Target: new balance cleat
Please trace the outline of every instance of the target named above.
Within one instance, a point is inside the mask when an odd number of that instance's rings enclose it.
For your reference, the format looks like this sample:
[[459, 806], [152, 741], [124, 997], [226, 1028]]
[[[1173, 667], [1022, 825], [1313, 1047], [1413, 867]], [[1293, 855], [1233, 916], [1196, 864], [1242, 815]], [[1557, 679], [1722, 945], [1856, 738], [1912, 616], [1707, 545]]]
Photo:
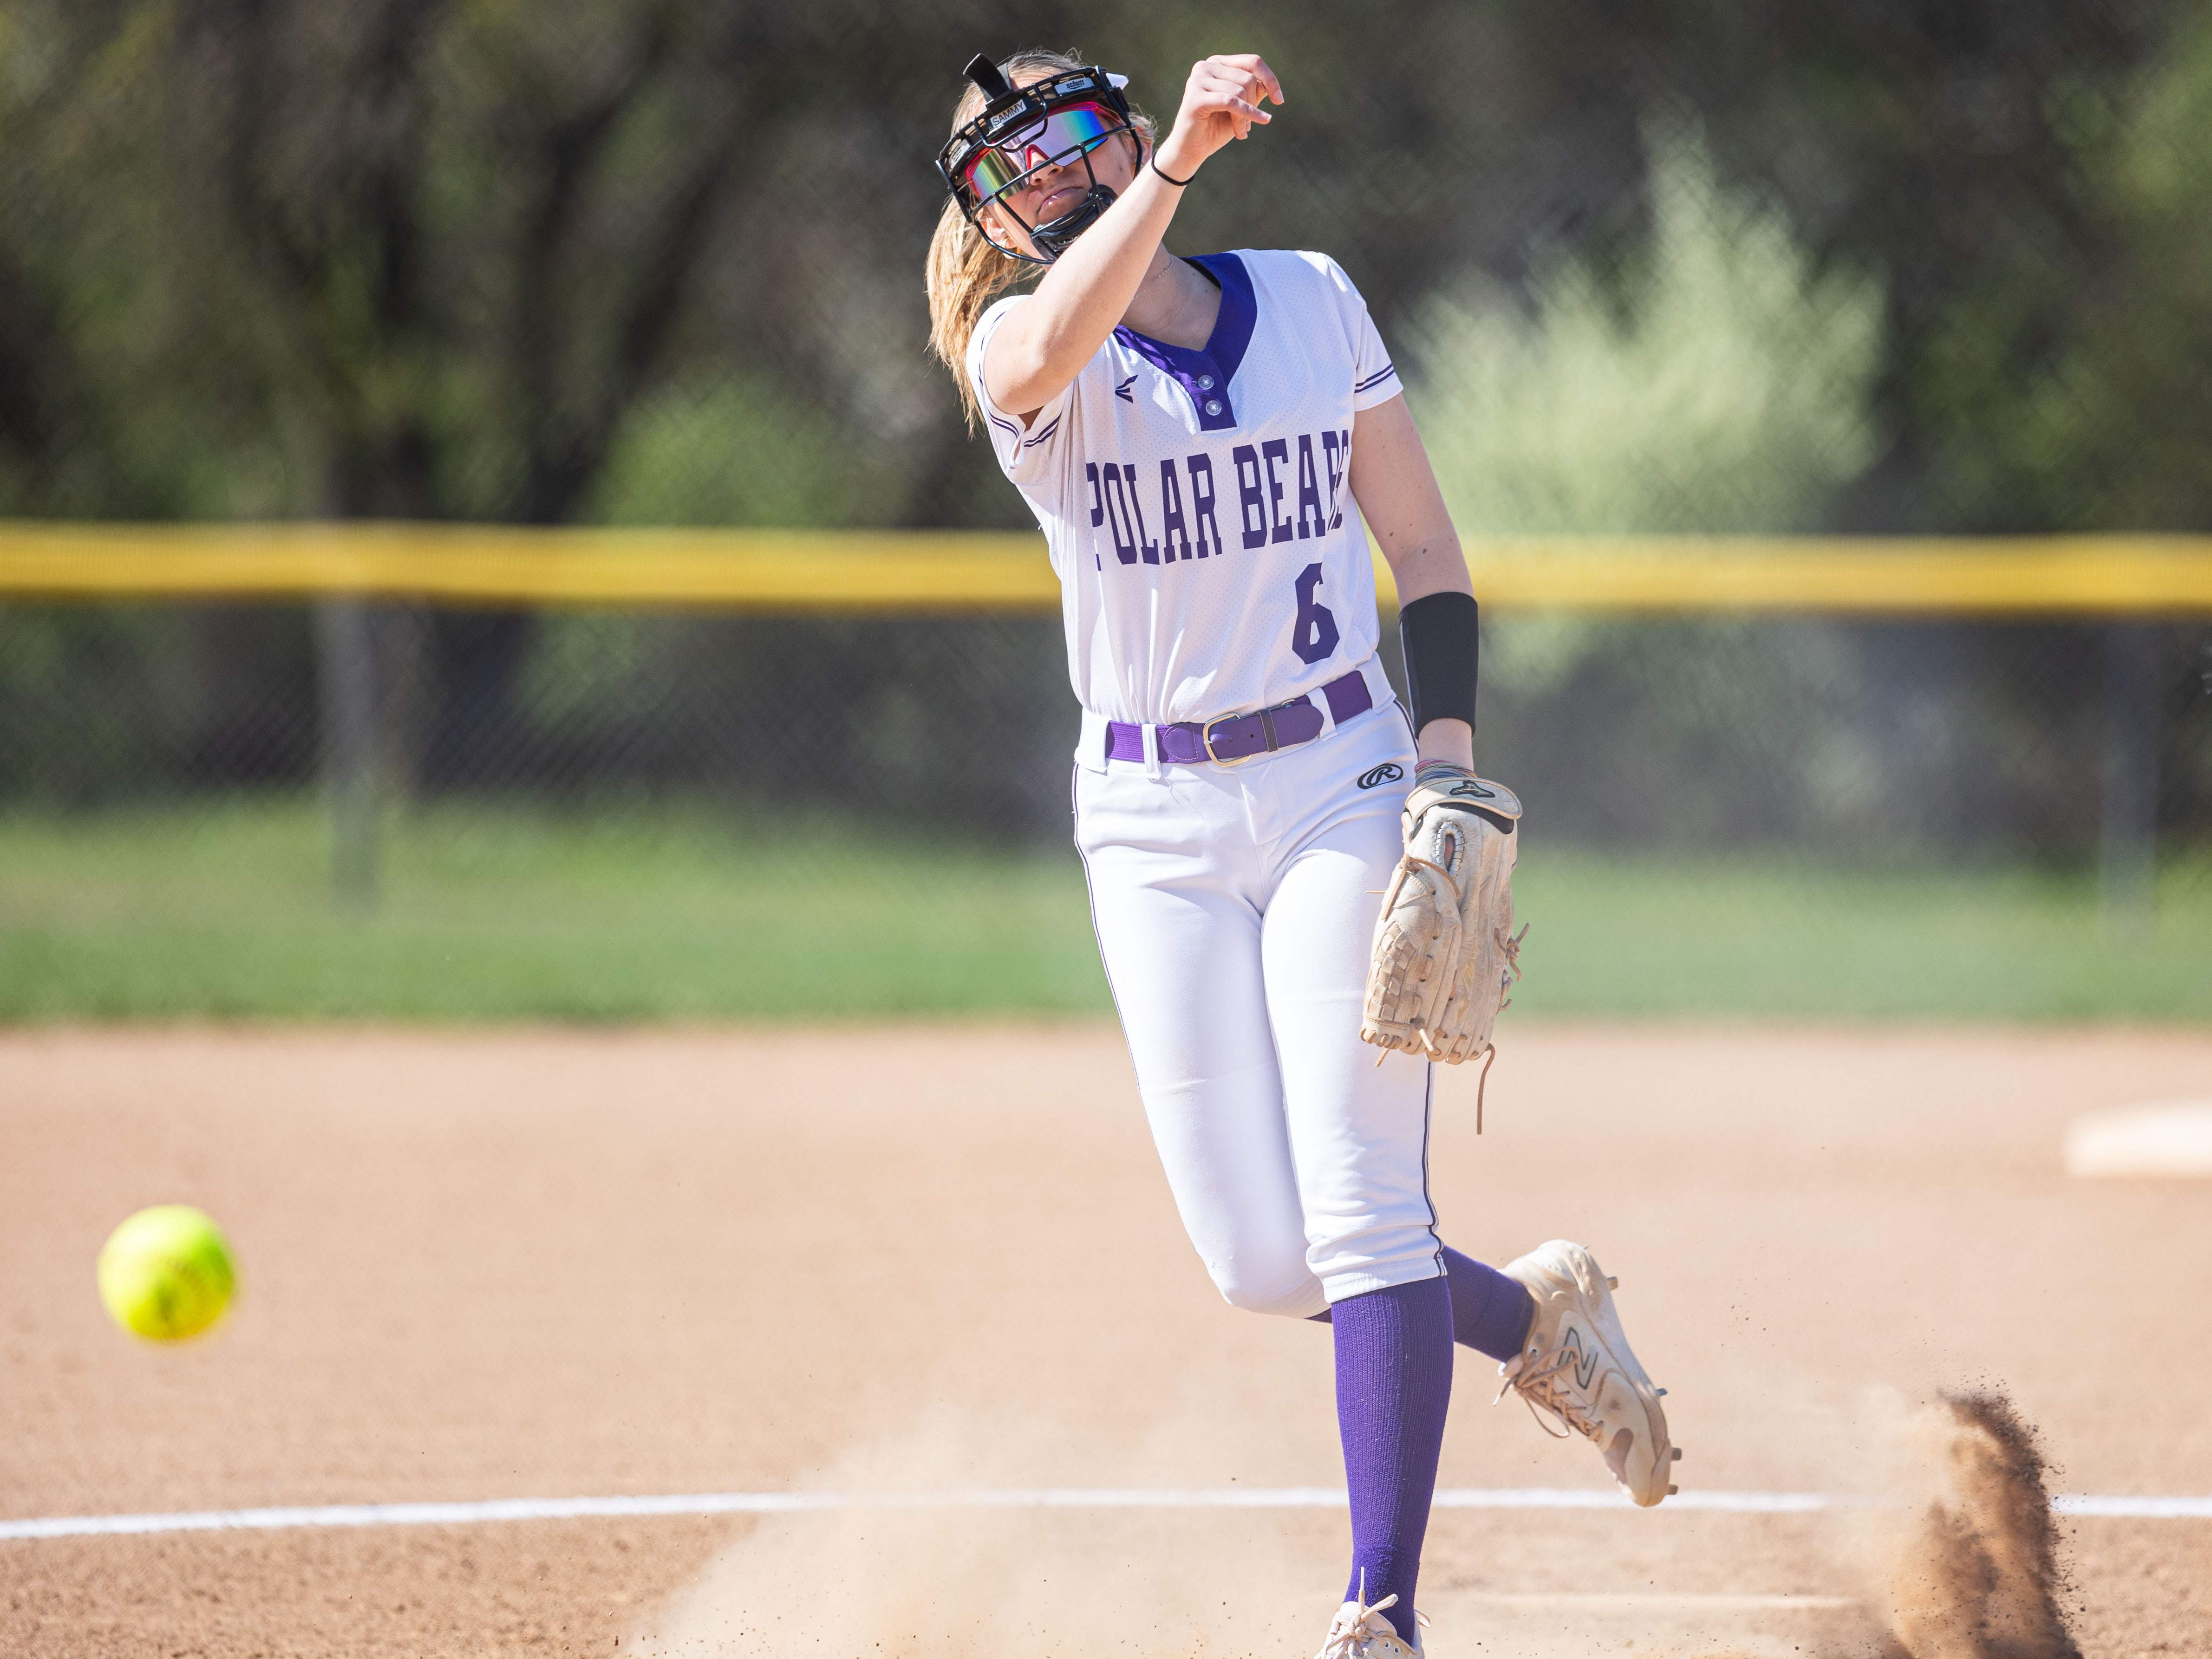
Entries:
[[1398, 1598], [1394, 1593], [1370, 1607], [1364, 1603], [1364, 1571], [1360, 1599], [1344, 1602], [1335, 1617], [1316, 1659], [1424, 1659], [1419, 1626], [1428, 1624], [1425, 1616], [1414, 1613], [1411, 1643], [1400, 1637], [1392, 1621], [1382, 1616], [1383, 1610], [1396, 1605]]
[[1586, 1248], [1555, 1239], [1502, 1269], [1528, 1289], [1537, 1307], [1521, 1352], [1501, 1366], [1501, 1401], [1508, 1389], [1517, 1391], [1530, 1406], [1596, 1443], [1615, 1479], [1640, 1506], [1654, 1506], [1675, 1490], [1667, 1480], [1680, 1452], [1671, 1445], [1659, 1389], [1655, 1389], [1627, 1344], [1610, 1295], [1613, 1285]]

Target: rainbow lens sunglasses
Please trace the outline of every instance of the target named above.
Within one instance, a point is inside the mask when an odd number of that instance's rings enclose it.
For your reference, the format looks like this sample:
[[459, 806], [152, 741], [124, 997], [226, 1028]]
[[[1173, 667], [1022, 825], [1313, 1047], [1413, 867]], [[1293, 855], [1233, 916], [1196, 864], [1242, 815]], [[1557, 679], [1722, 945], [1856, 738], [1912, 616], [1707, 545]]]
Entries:
[[978, 202], [989, 201], [1018, 186], [1029, 176], [1051, 166], [1064, 165], [1075, 155], [1091, 150], [1125, 127], [1110, 109], [1099, 103], [1087, 101], [1057, 108], [987, 147], [977, 149], [963, 170], [962, 177]]
[[[1097, 181], [1086, 158], [1115, 135], [1133, 131], [1123, 92], [1127, 79], [1092, 66], [1018, 88], [1010, 86], [989, 58], [978, 56], [965, 72], [986, 94], [985, 109], [956, 132], [939, 153], [938, 168], [966, 218], [1000, 250], [1028, 263], [1048, 264], [1115, 200], [1115, 192]], [[1071, 211], [1037, 226], [1022, 220], [1004, 200], [1038, 173], [1082, 160], [1090, 182], [1084, 201]], [[1032, 255], [1004, 241], [979, 216], [983, 208], [994, 203], [1027, 229], [1038, 253]]]

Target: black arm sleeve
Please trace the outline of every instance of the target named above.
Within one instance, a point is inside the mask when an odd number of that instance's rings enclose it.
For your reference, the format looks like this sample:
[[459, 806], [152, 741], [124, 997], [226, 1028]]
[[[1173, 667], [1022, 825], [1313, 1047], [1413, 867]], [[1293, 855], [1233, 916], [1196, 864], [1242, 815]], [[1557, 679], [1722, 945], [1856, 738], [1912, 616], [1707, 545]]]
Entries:
[[1446, 592], [1425, 596], [1401, 607], [1400, 629], [1415, 732], [1436, 719], [1459, 719], [1474, 726], [1480, 647], [1478, 603], [1470, 594]]

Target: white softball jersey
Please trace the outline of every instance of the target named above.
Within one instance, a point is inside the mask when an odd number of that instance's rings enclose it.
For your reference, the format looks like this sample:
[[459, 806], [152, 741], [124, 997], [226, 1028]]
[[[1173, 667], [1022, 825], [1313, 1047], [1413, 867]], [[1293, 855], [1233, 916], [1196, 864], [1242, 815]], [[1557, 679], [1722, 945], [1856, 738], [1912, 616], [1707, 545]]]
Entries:
[[[1358, 1037], [1376, 901], [1401, 852], [1399, 814], [1416, 758], [1411, 732], [1374, 658], [1379, 628], [1367, 539], [1347, 483], [1354, 414], [1400, 394], [1400, 381], [1360, 297], [1334, 262], [1316, 253], [1243, 251], [1194, 260], [1221, 286], [1220, 317], [1204, 350], [1182, 350], [1119, 328], [1060, 397], [1025, 423], [990, 400], [980, 372], [988, 342], [1026, 297], [1002, 300], [981, 319], [967, 361], [1000, 461], [1042, 525], [1061, 587], [1071, 678], [1085, 712], [1072, 803], [1098, 939], [1156, 1146], [1187, 1231], [1222, 1296], [1239, 1308], [1304, 1318], [1341, 1299], [1443, 1273], [1426, 1179], [1431, 1066], [1401, 1053], [1378, 1056]], [[1249, 713], [1307, 696], [1329, 716], [1302, 726], [1315, 735], [1231, 765], [1148, 740], [1139, 761], [1111, 732]], [[1370, 695], [1323, 692], [1356, 671]]]
[[999, 460], [1039, 520], [1060, 584], [1071, 676], [1078, 699], [1091, 716], [1141, 725], [1199, 720], [1261, 708], [1313, 691], [1373, 657], [1379, 632], [1367, 539], [1346, 482], [1354, 414], [1401, 394], [1401, 384], [1358, 293], [1335, 262], [1316, 252], [1245, 250], [1193, 259], [1222, 289], [1218, 322], [1204, 349], [1184, 350], [1118, 327], [1066, 390], [1024, 423], [992, 402], [981, 374], [983, 355], [998, 327], [1032, 296], [1004, 298], [980, 319], [966, 360]]

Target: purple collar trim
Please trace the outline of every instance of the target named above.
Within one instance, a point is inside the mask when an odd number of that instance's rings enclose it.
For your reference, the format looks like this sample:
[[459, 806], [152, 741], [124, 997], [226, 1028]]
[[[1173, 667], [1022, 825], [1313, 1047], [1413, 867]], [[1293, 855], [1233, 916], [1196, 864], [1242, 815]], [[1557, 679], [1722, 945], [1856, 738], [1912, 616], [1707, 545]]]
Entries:
[[1121, 343], [1176, 381], [1190, 398], [1202, 431], [1233, 430], [1237, 422], [1229, 388], [1249, 343], [1256, 319], [1256, 302], [1252, 281], [1239, 258], [1233, 252], [1197, 257], [1188, 262], [1203, 269], [1221, 288], [1221, 302], [1214, 328], [1204, 350], [1188, 350], [1143, 336], [1124, 326], [1116, 326], [1114, 336]]

